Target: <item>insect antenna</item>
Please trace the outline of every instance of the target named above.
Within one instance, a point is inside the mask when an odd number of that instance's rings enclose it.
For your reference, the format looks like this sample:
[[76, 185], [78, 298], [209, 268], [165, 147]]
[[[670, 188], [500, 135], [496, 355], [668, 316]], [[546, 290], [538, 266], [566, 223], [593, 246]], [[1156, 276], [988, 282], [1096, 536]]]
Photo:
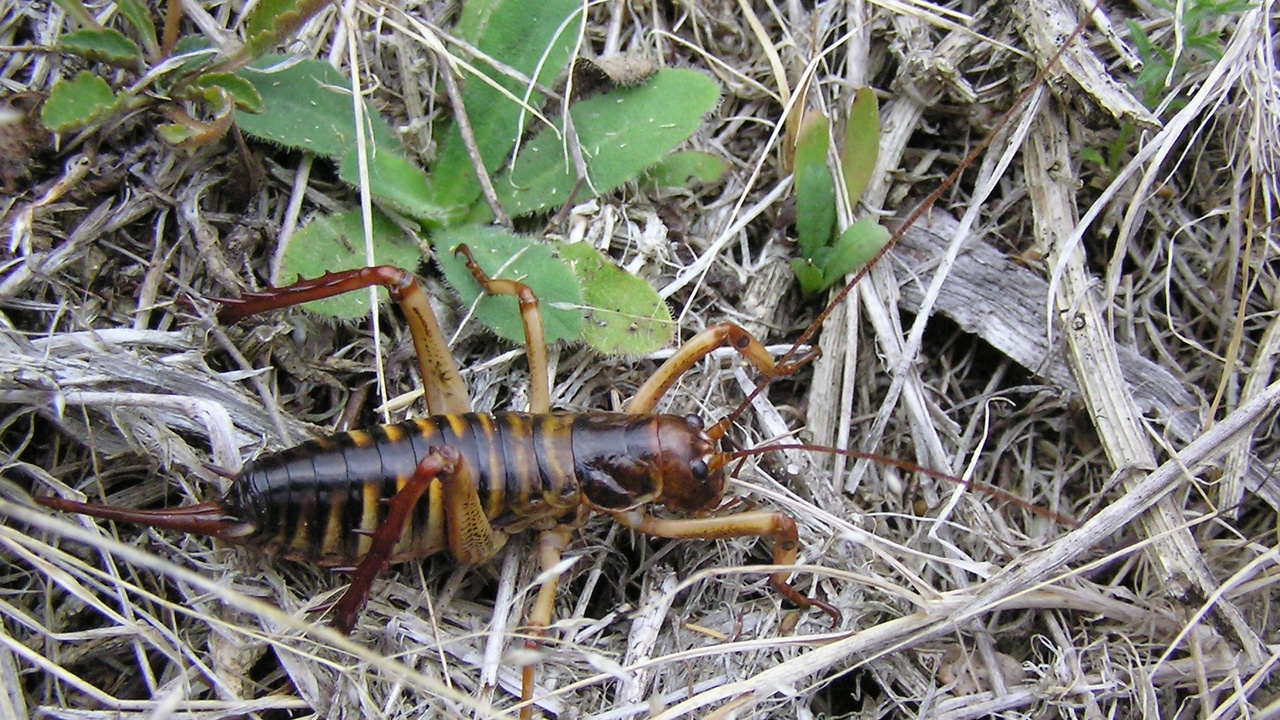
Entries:
[[778, 443], [751, 448], [735, 450], [724, 454], [722, 462], [726, 465], [736, 460], [741, 461], [734, 469], [733, 476], [747, 457], [776, 451], [791, 450], [833, 454], [859, 460], [868, 460], [910, 472], [953, 483], [997, 500], [1014, 504], [1046, 519], [1072, 529], [1079, 527], [1080, 523], [1076, 520], [1038, 505], [1000, 488], [974, 480], [961, 478], [911, 462], [872, 453], [803, 443]]
[[[774, 379], [792, 373], [820, 354], [816, 347], [799, 357], [800, 348], [809, 342], [845, 298], [896, 244], [900, 239], [938, 200], [983, 153], [1038, 89], [1066, 50], [1084, 30], [1088, 23], [1080, 22], [1027, 86], [997, 120], [991, 132], [987, 133], [951, 173], [908, 214], [892, 237], [868, 260], [826, 305], [777, 362], [782, 372], [761, 378], [733, 411], [717, 422], [707, 433], [714, 439], [722, 438], [727, 431]], [[847, 456], [853, 459], [886, 461], [891, 465], [899, 465], [901, 461], [863, 452], [816, 446], [795, 446], [793, 450], [812, 450]], [[962, 483], [966, 482], [939, 472], [908, 463], [925, 474]], [[775, 450], [792, 446], [772, 446], [765, 448], [756, 448], [749, 452]], [[1004, 494], [1016, 502], [1032, 504], [1015, 496]], [[1072, 519], [1063, 524], [1074, 528], [1077, 524]]]

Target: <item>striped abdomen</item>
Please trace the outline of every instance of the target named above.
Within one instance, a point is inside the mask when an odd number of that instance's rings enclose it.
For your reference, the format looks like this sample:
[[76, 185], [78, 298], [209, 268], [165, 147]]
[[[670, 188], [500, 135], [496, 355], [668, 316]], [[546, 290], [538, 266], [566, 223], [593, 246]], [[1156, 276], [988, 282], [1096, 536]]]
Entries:
[[[432, 447], [450, 446], [462, 455], [463, 470], [473, 484], [494, 530], [511, 534], [529, 527], [549, 527], [574, 516], [583, 502], [584, 482], [594, 498], [614, 492], [629, 505], [654, 499], [647, 459], [657, 458], [658, 428], [684, 418], [597, 413], [536, 415], [506, 413], [489, 416], [474, 414], [439, 416], [335, 435], [260, 458], [247, 465], [223, 501], [227, 514], [256, 528], [246, 542], [294, 559], [326, 565], [351, 565], [367, 551], [369, 539], [356, 530], [375, 531], [385, 515], [386, 503], [409, 478]], [[436, 483], [417, 505], [392, 561], [428, 555], [446, 549], [440, 484]]]

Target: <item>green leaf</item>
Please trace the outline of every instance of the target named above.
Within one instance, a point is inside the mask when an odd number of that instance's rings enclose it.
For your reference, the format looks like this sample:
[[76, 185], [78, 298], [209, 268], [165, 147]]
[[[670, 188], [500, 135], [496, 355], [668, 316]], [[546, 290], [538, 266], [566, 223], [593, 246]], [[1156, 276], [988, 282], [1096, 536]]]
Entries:
[[434, 233], [431, 239], [437, 261], [449, 283], [458, 293], [464, 306], [475, 308], [475, 318], [502, 337], [515, 343], [524, 343], [524, 332], [516, 297], [481, 295], [481, 289], [469, 272], [463, 260], [453, 252], [459, 244], [467, 244], [481, 268], [492, 278], [517, 280], [528, 285], [539, 299], [547, 343], [578, 340], [583, 333], [582, 290], [570, 269], [553, 254], [551, 248], [530, 238], [513, 234], [496, 227], [470, 225]]
[[728, 169], [728, 162], [719, 157], [700, 151], [687, 150], [671, 153], [645, 172], [646, 180], [657, 187], [678, 188], [691, 188], [697, 185], [709, 186], [718, 183]]
[[[451, 220], [442, 209], [431, 204], [432, 193], [429, 179], [425, 171], [407, 158], [389, 149], [378, 149], [369, 156], [369, 191], [390, 209], [432, 225], [445, 224]], [[339, 167], [339, 178], [357, 188], [360, 183], [357, 153], [353, 147], [343, 159]]]
[[1080, 150], [1080, 159], [1086, 163], [1093, 163], [1105, 169], [1107, 168], [1106, 162], [1102, 154], [1096, 148], [1085, 147]]
[[797, 136], [794, 164], [794, 171], [797, 206], [796, 228], [799, 247], [802, 257], [813, 259], [818, 250], [828, 245], [834, 233], [836, 217], [834, 182], [827, 164], [827, 157], [830, 141], [830, 120], [824, 115], [814, 110], [804, 118]]
[[91, 60], [136, 71], [142, 67], [143, 54], [138, 45], [113, 28], [79, 30], [65, 34], [58, 40], [57, 48], [64, 52]]
[[155, 26], [152, 20], [149, 8], [139, 0], [117, 0], [116, 5], [121, 14], [132, 27], [140, 39], [148, 55], [155, 57], [159, 55], [159, 44]]
[[53, 0], [53, 2], [78, 24], [86, 28], [100, 28], [101, 26], [85, 6], [81, 0]]
[[822, 289], [835, 285], [847, 274], [860, 268], [870, 261], [889, 241], [891, 234], [872, 217], [864, 217], [847, 228], [836, 241], [829, 254], [821, 265]]
[[48, 99], [43, 106], [41, 112], [42, 121], [47, 128], [55, 132], [67, 132], [87, 125], [109, 115], [119, 101], [105, 80], [93, 73], [82, 71], [74, 79], [59, 81], [52, 88]]
[[870, 182], [877, 162], [880, 136], [878, 106], [876, 97], [872, 89], [863, 87], [859, 89], [850, 108], [841, 155], [841, 167], [850, 205], [855, 205]]
[[[718, 84], [697, 71], [667, 69], [657, 73], [640, 87], [622, 88], [574, 105], [571, 112], [588, 175], [584, 198], [608, 192], [634, 178], [692, 135], [719, 98]], [[558, 133], [546, 129], [522, 147], [513, 168], [494, 181], [501, 205], [514, 217], [551, 208], [565, 201], [577, 182], [577, 175], [567, 157]]]
[[290, 37], [306, 22], [324, 8], [332, 3], [332, 0], [261, 0], [254, 5], [249, 17], [245, 21], [245, 31], [246, 43], [244, 49], [238, 55], [238, 59], [252, 60], [267, 52], [286, 38]]
[[226, 91], [233, 99], [237, 109], [251, 113], [261, 113], [266, 109], [262, 97], [252, 83], [241, 77], [232, 73], [203, 73], [193, 83], [194, 87], [207, 88], [218, 87]]
[[[582, 10], [580, 0], [472, 0], [464, 4], [463, 16], [459, 22], [460, 37], [470, 40], [481, 52], [545, 86], [551, 86], [566, 67], [579, 31], [578, 23], [568, 21]], [[464, 73], [462, 97], [483, 164], [491, 176], [503, 165], [521, 134], [529, 131], [531, 119], [528, 111], [514, 99], [526, 98], [530, 108], [540, 108], [544, 100], [542, 94], [528, 91], [525, 84], [477, 58], [473, 65], [487, 76], [487, 81], [469, 72]], [[459, 128], [454, 124], [443, 136], [434, 175], [442, 180], [435, 184], [434, 204], [444, 207], [470, 208], [480, 196], [480, 187]]]
[[558, 244], [559, 257], [567, 261], [581, 283], [586, 314], [582, 340], [601, 353], [638, 355], [654, 351], [666, 345], [674, 335], [674, 324], [668, 307], [648, 283], [621, 270], [588, 243]]
[[483, 38], [485, 30], [493, 18], [504, 6], [505, 0], [469, 0], [462, 5], [462, 12], [454, 29], [456, 36], [465, 41], [478, 46]]
[[823, 288], [823, 276], [822, 271], [815, 267], [812, 261], [804, 258], [792, 258], [791, 265], [801, 287], [802, 293], [807, 296], [815, 294]]
[[[298, 61], [284, 56], [270, 56], [239, 72], [257, 90], [265, 106], [264, 112], [255, 115], [240, 114], [236, 122], [242, 130], [252, 135], [339, 161], [356, 146], [354, 117], [348, 77], [328, 64], [314, 59]], [[365, 127], [372, 135], [374, 148], [400, 150], [400, 143], [394, 131], [367, 100], [365, 106]]]
[[[279, 286], [293, 282], [300, 278], [315, 278], [326, 273], [366, 266], [363, 223], [360, 211], [354, 210], [334, 216], [317, 216], [294, 235], [284, 253], [279, 274], [272, 282]], [[390, 218], [375, 209], [371, 226], [373, 238], [375, 264], [386, 264], [413, 270], [421, 263], [422, 251], [418, 242], [404, 233]], [[351, 292], [335, 297], [306, 304], [307, 309], [336, 318], [357, 318], [369, 312], [369, 295], [365, 292]]]

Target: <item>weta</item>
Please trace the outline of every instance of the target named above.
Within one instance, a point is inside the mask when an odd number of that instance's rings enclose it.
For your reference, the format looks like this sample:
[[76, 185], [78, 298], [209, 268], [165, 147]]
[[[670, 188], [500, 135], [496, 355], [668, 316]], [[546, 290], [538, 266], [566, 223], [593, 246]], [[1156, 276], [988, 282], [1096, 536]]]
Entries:
[[[225, 301], [221, 319], [232, 321], [250, 314], [343, 293], [375, 284], [384, 286], [404, 310], [417, 351], [431, 417], [334, 435], [260, 457], [245, 466], [222, 499], [171, 509], [137, 510], [41, 496], [35, 501], [51, 509], [211, 536], [289, 559], [352, 571], [352, 583], [333, 608], [333, 625], [346, 634], [352, 630], [378, 576], [389, 564], [446, 552], [459, 563], [478, 564], [494, 556], [512, 533], [537, 529], [539, 560], [545, 572], [557, 564], [573, 530], [597, 512], [643, 534], [676, 539], [711, 539], [756, 536], [772, 539], [774, 565], [795, 565], [799, 538], [794, 518], [773, 510], [679, 519], [655, 518], [643, 506], [656, 503], [681, 514], [707, 515], [723, 502], [726, 463], [736, 455], [716, 449], [732, 417], [707, 429], [699, 416], [654, 414], [656, 403], [686, 370], [718, 347], [731, 347], [768, 378], [790, 375], [814, 356], [776, 364], [758, 340], [729, 322], [703, 330], [678, 350], [639, 389], [624, 413], [552, 413], [542, 326], [536, 297], [524, 283], [487, 278], [464, 244], [457, 249], [485, 293], [517, 296], [525, 329], [532, 387], [529, 413], [476, 414], [423, 291], [410, 272], [387, 266], [357, 269]], [[529, 613], [529, 647], [535, 648], [550, 622], [558, 579], [550, 574]], [[788, 584], [789, 571], [771, 573], [769, 584], [796, 606], [821, 608], [839, 626], [842, 613], [827, 602], [802, 595]], [[532, 712], [533, 665], [524, 668], [522, 717]]]

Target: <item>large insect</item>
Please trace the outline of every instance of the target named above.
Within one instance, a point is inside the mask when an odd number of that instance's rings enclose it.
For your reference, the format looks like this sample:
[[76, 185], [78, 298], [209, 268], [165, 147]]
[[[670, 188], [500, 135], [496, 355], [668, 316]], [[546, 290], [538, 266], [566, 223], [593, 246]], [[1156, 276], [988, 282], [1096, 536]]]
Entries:
[[[774, 565], [795, 565], [799, 540], [794, 519], [781, 512], [759, 511], [686, 519], [662, 519], [646, 513], [642, 506], [656, 503], [683, 514], [705, 514], [720, 506], [729, 455], [716, 449], [730, 419], [706, 429], [700, 417], [653, 414], [657, 402], [686, 370], [718, 347], [732, 347], [768, 378], [789, 375], [813, 356], [778, 365], [755, 338], [731, 322], [708, 328], [685, 344], [638, 390], [625, 413], [551, 413], [545, 346], [537, 298], [524, 283], [488, 278], [464, 244], [457, 249], [485, 293], [518, 297], [525, 330], [531, 377], [530, 413], [473, 414], [467, 390], [424, 293], [410, 272], [387, 266], [357, 269], [221, 302], [225, 320], [382, 284], [401, 306], [414, 339], [428, 405], [436, 416], [339, 434], [258, 458], [243, 469], [223, 499], [174, 509], [138, 510], [46, 497], [35, 498], [39, 504], [58, 510], [212, 536], [289, 558], [353, 571], [353, 582], [333, 608], [333, 626], [349, 634], [369, 597], [374, 580], [389, 564], [446, 551], [462, 564], [488, 561], [514, 532], [539, 529], [538, 554], [545, 572], [555, 566], [573, 531], [593, 513], [604, 513], [628, 528], [656, 537], [705, 539], [756, 536], [772, 539]], [[549, 573], [530, 612], [528, 645], [535, 649], [551, 618], [558, 576]], [[798, 606], [821, 608], [839, 625], [842, 613], [826, 602], [804, 596], [786, 583], [790, 572], [779, 570], [770, 575], [770, 585]], [[521, 697], [527, 703], [532, 698], [533, 666], [526, 666]]]
[[[654, 414], [657, 403], [685, 371], [715, 350], [730, 347], [768, 379], [788, 376], [813, 359], [815, 351], [778, 364], [754, 336], [733, 323], [718, 324], [694, 336], [669, 358], [636, 393], [624, 413], [552, 413], [545, 346], [537, 298], [524, 283], [488, 278], [464, 244], [457, 248], [478, 284], [489, 294], [514, 296], [519, 300], [531, 378], [530, 413], [477, 414], [426, 297], [412, 272], [388, 266], [361, 268], [223, 301], [219, 319], [233, 321], [257, 313], [381, 284], [401, 306], [413, 338], [431, 417], [334, 435], [258, 458], [244, 467], [222, 499], [176, 508], [141, 510], [48, 497], [34, 499], [50, 509], [210, 536], [286, 558], [351, 571], [352, 583], [332, 608], [332, 625], [350, 634], [379, 574], [390, 564], [445, 552], [462, 564], [478, 564], [493, 558], [512, 533], [538, 529], [538, 556], [546, 577], [529, 614], [528, 648], [536, 649], [552, 618], [558, 576], [552, 572], [573, 533], [593, 512], [607, 515], [623, 526], [651, 536], [678, 539], [717, 539], [756, 536], [772, 540], [774, 566], [791, 567], [797, 562], [799, 540], [795, 519], [782, 512], [756, 510], [708, 517], [723, 501], [726, 467], [734, 457], [760, 452], [721, 453], [717, 446], [736, 413], [707, 428], [700, 416]], [[823, 610], [838, 628], [842, 612], [825, 601], [803, 595], [788, 584], [789, 570], [772, 571], [768, 584], [795, 605]], [[534, 667], [531, 663], [523, 671], [521, 717], [531, 717]], [[643, 508], [651, 503], [694, 518], [655, 518]]]
[[[712, 515], [724, 498], [727, 467], [733, 458], [769, 449], [722, 453], [718, 444], [745, 405], [708, 428], [700, 417], [654, 413], [659, 402], [681, 375], [715, 350], [729, 347], [754, 367], [765, 382], [792, 375], [818, 355], [816, 351], [777, 363], [758, 340], [737, 324], [723, 323], [706, 329], [681, 346], [637, 391], [624, 412], [556, 413], [551, 408], [546, 349], [537, 297], [524, 283], [487, 277], [464, 244], [458, 248], [478, 285], [488, 294], [513, 296], [519, 301], [530, 375], [529, 413], [475, 414], [464, 382], [424, 292], [411, 272], [390, 266], [361, 268], [221, 301], [220, 321], [234, 322], [250, 315], [379, 285], [401, 306], [414, 342], [429, 417], [333, 435], [259, 457], [244, 467], [221, 499], [183, 507], [146, 510], [80, 502], [57, 497], [36, 497], [35, 502], [51, 509], [213, 537], [281, 557], [350, 572], [351, 584], [331, 608], [331, 624], [344, 634], [352, 631], [379, 575], [391, 564], [444, 552], [463, 565], [483, 563], [494, 557], [514, 532], [538, 531], [537, 552], [545, 577], [529, 612], [526, 647], [536, 650], [552, 620], [558, 577], [553, 571], [574, 532], [593, 514], [607, 515], [622, 526], [650, 536], [677, 539], [765, 538], [771, 541], [773, 565], [788, 568], [797, 563], [799, 539], [795, 520], [784, 512], [761, 510]], [[843, 613], [829, 602], [802, 594], [789, 584], [790, 569], [771, 571], [768, 584], [792, 604], [824, 611], [838, 628]], [[532, 716], [535, 664], [525, 664], [521, 686], [521, 718]], [[672, 519], [649, 514], [648, 504], [693, 517]], [[915, 470], [942, 477], [947, 475], [903, 463]], [[978, 489], [1009, 498], [992, 488]]]
[[[321, 564], [353, 567], [352, 585], [332, 609], [333, 624], [345, 630], [356, 621], [378, 575], [388, 563], [443, 550], [468, 563], [491, 557], [505, 537], [522, 529], [540, 532], [538, 547], [542, 568], [551, 569], [570, 535], [588, 512], [610, 515], [621, 524], [654, 536], [684, 538], [761, 537], [773, 542], [774, 562], [784, 567], [795, 563], [795, 527], [784, 512], [765, 511], [672, 520], [660, 519], [638, 506], [647, 502], [694, 514], [715, 509], [724, 464], [733, 457], [715, 446], [727, 423], [705, 428], [683, 416], [649, 415], [682, 372], [716, 347], [733, 347], [766, 379], [794, 373], [806, 359], [773, 361], [754, 338], [732, 325], [719, 325], [695, 337], [642, 386], [623, 415], [589, 414], [568, 422], [566, 416], [548, 414], [547, 364], [540, 341], [527, 341], [531, 370], [531, 415], [472, 416], [453, 360], [411, 275], [388, 268], [334, 275], [229, 304], [223, 315], [227, 320], [371, 284], [381, 284], [398, 295], [418, 346], [431, 418], [317, 441], [248, 465], [228, 497], [193, 509], [141, 512], [45, 498], [45, 506], [217, 536]], [[538, 433], [572, 451], [573, 459], [615, 463], [609, 472], [596, 463], [583, 474], [591, 479], [572, 488], [535, 480], [531, 473], [494, 483], [480, 459], [492, 447], [535, 455]], [[676, 474], [663, 474], [660, 486], [633, 464], [619, 469], [610, 450], [646, 434], [657, 442], [636, 442], [628, 463], [646, 454], [656, 459], [677, 445], [686, 449], [675, 469], [690, 484], [675, 484]], [[797, 606], [817, 607], [835, 619], [846, 606], [834, 607], [791, 588], [787, 571], [771, 571], [770, 585]], [[549, 624], [557, 580], [552, 576], [541, 587], [528, 619], [537, 636]], [[528, 335], [535, 338], [538, 313], [519, 285], [476, 276], [490, 292], [521, 296]], [[275, 483], [284, 474], [291, 474], [301, 461], [314, 483]], [[612, 438], [608, 446], [575, 447], [580, 438]], [[355, 473], [357, 463], [378, 460], [377, 473]], [[530, 698], [532, 666], [528, 666], [521, 693]], [[335, 479], [343, 489], [319, 487], [323, 477]], [[696, 488], [700, 493], [679, 492], [676, 488]]]

